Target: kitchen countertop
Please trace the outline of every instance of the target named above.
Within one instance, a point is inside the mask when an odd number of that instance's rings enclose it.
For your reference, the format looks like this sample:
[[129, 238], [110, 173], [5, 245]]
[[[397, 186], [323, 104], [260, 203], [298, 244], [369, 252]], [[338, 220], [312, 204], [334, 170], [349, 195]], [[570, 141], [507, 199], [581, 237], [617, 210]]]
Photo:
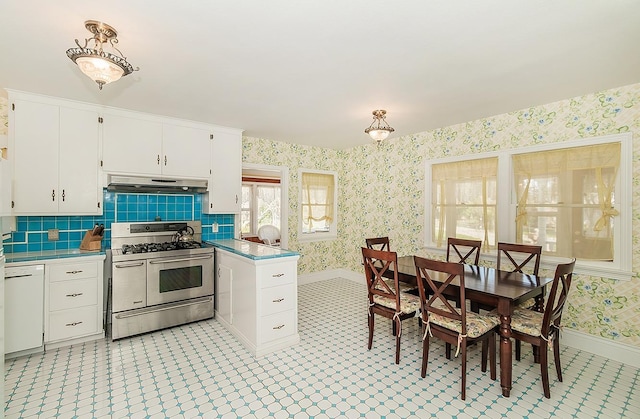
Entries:
[[298, 257], [299, 253], [292, 251], [244, 240], [234, 239], [227, 239], [229, 240], [207, 241], [211, 244], [216, 247], [247, 258], [255, 260], [289, 257]]
[[61, 259], [79, 257], [86, 257], [91, 256], [104, 258], [106, 254], [105, 251], [88, 251], [77, 249], [68, 249], [64, 250], [56, 250], [32, 252], [5, 253], [7, 264], [22, 265], [34, 262], [41, 262], [47, 260]]

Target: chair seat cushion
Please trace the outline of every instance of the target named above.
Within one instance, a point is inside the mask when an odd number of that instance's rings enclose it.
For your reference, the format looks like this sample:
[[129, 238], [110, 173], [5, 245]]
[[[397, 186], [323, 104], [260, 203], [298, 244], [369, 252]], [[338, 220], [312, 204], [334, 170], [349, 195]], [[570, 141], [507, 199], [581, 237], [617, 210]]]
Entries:
[[[417, 286], [413, 285], [403, 282], [399, 282], [400, 293], [401, 292], [407, 292], [412, 291], [417, 289]], [[394, 280], [390, 279], [384, 279], [384, 281], [391, 289], [395, 289], [395, 287]]]
[[[420, 308], [420, 300], [417, 296], [410, 294], [403, 293], [399, 293], [400, 299], [400, 312], [405, 314], [414, 313], [418, 312]], [[378, 295], [374, 295], [374, 303], [391, 309], [396, 311], [396, 303], [395, 299], [388, 297]]]
[[521, 303], [517, 306], [517, 308], [522, 309], [529, 309], [535, 306], [536, 302], [534, 298], [531, 298]]
[[[501, 323], [496, 316], [483, 315], [472, 312], [466, 312], [467, 336], [469, 338], [476, 338], [481, 336], [488, 332]], [[462, 332], [462, 326], [460, 321], [455, 320], [430, 312], [429, 315], [429, 322], [450, 330], [460, 333]]]
[[511, 323], [511, 329], [531, 336], [540, 336], [541, 334], [542, 323], [544, 314], [539, 312], [527, 309], [516, 308], [512, 314]]

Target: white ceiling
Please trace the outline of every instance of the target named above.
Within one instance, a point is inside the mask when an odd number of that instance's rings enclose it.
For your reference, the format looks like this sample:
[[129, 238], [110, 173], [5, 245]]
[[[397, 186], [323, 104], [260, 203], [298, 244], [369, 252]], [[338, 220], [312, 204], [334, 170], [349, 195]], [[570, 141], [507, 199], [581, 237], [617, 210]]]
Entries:
[[[397, 130], [392, 136], [402, 136], [606, 89], [640, 82], [640, 1], [634, 0], [456, 0], [221, 0], [155, 1], [2, 0], [0, 7], [0, 87], [15, 89], [244, 129], [247, 136], [340, 149], [371, 142], [363, 131], [370, 123], [372, 109], [387, 109], [387, 122]], [[100, 20], [117, 28], [120, 49], [139, 71], [105, 87], [102, 91], [69, 60], [64, 51], [90, 35], [83, 25], [86, 19]]]

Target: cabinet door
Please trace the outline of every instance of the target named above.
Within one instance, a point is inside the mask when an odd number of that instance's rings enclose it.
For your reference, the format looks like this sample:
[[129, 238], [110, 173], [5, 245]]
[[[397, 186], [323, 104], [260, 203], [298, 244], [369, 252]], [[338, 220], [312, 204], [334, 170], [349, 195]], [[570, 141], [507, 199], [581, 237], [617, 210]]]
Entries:
[[165, 123], [163, 126], [163, 153], [161, 162], [163, 175], [183, 177], [189, 177], [207, 179], [210, 175], [210, 158], [211, 130], [200, 128], [175, 125]]
[[216, 294], [217, 302], [217, 307], [218, 315], [229, 324], [232, 324], [232, 319], [231, 315], [232, 311], [231, 302], [231, 287], [233, 272], [232, 268], [226, 263], [226, 259], [224, 257], [220, 257], [218, 262], [217, 295]]
[[58, 155], [59, 133], [59, 106], [22, 100], [16, 100], [14, 113], [13, 128], [14, 156], [14, 186], [13, 190], [14, 214], [47, 214], [57, 213], [60, 194], [58, 187]]
[[212, 144], [211, 164], [212, 172], [209, 182], [208, 193], [204, 195], [203, 204], [203, 212], [210, 213], [240, 214], [241, 206], [242, 170], [242, 138], [241, 133], [215, 132]]
[[100, 214], [102, 210], [102, 192], [99, 187], [99, 132], [98, 113], [95, 111], [67, 108], [62, 107], [60, 111], [59, 175], [58, 185], [60, 197], [58, 203], [58, 209], [60, 214]]
[[153, 175], [161, 175], [162, 133], [162, 124], [159, 122], [116, 114], [105, 114], [103, 125], [103, 170], [107, 172], [124, 174]]

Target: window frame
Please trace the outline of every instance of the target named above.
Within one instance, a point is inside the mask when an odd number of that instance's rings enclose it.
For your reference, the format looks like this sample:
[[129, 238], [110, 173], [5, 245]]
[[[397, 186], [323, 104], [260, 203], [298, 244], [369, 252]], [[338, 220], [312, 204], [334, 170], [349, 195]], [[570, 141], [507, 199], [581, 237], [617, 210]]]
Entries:
[[[619, 142], [621, 147], [620, 165], [615, 184], [616, 197], [614, 207], [621, 213], [615, 217], [614, 246], [614, 261], [597, 261], [577, 260], [574, 272], [619, 280], [629, 280], [633, 277], [632, 266], [632, 220], [633, 146], [631, 133], [616, 134], [522, 147], [506, 150], [469, 155], [449, 157], [427, 161], [425, 165], [425, 193], [424, 244], [427, 249], [437, 254], [445, 254], [446, 247], [438, 247], [431, 240], [433, 234], [431, 225], [432, 219], [431, 193], [432, 177], [431, 166], [437, 164], [472, 160], [491, 157], [498, 157], [498, 180], [496, 202], [498, 223], [496, 227], [497, 233], [497, 241], [515, 242], [516, 232], [516, 223], [510, 221], [515, 220], [517, 209], [517, 196], [513, 173], [512, 155], [519, 154]], [[567, 257], [558, 257], [543, 254], [541, 267], [554, 270], [558, 263], [566, 262]], [[495, 263], [496, 255], [483, 253], [481, 257], [483, 261]], [[507, 179], [508, 185], [499, 184]]]
[[[248, 210], [250, 214], [250, 233], [239, 232], [244, 236], [257, 236], [257, 232], [259, 228], [258, 224], [257, 191], [258, 187], [265, 187], [278, 188], [279, 190], [277, 194], [278, 198], [281, 199], [281, 191], [282, 187], [279, 179], [276, 181], [259, 181], [255, 180], [247, 181], [242, 180], [242, 187], [251, 187], [251, 194], [250, 207]], [[240, 220], [242, 220], [242, 213], [247, 210], [243, 207], [241, 202]], [[281, 217], [280, 224], [282, 224], [282, 212], [279, 217]], [[281, 229], [281, 225], [277, 225], [278, 228]], [[282, 209], [282, 202], [280, 202], [280, 206]]]
[[[337, 226], [339, 217], [338, 212], [338, 175], [336, 171], [332, 171], [298, 168], [298, 186], [299, 192], [298, 203], [299, 207], [298, 214], [298, 238], [300, 242], [328, 241], [337, 239]], [[303, 232], [303, 193], [302, 178], [303, 173], [310, 173], [317, 174], [332, 175], [334, 179], [334, 189], [333, 210], [334, 218], [332, 223], [330, 224], [328, 232], [313, 232], [311, 233]]]

